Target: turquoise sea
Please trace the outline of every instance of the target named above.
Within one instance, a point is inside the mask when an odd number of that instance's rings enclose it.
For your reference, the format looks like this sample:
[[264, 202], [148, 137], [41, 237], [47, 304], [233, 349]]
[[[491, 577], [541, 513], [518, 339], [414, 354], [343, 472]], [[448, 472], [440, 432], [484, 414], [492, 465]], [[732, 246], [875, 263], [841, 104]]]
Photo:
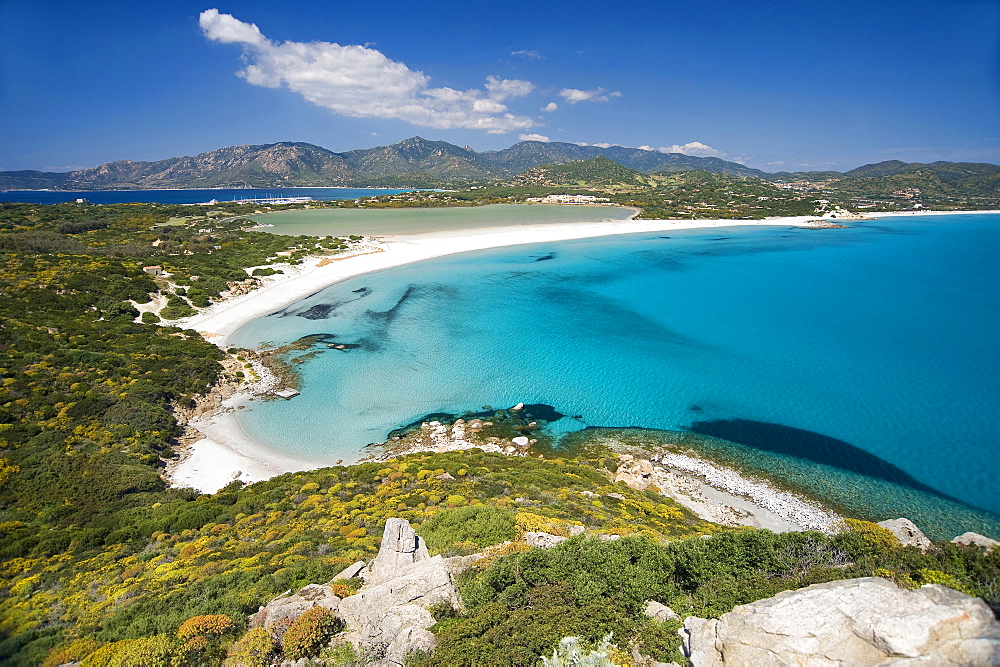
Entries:
[[[1000, 537], [1000, 308], [1000, 214], [902, 217], [855, 223], [846, 229], [817, 230], [777, 227], [740, 227], [612, 237], [496, 249], [432, 260], [347, 280], [242, 328], [234, 342], [246, 346], [287, 343], [308, 335], [327, 335], [301, 365], [302, 395], [290, 401], [253, 402], [240, 414], [248, 433], [280, 450], [331, 461], [356, 458], [360, 448], [425, 415], [539, 403], [571, 416], [554, 423], [554, 432], [591, 427], [644, 427], [650, 437], [674, 442], [682, 435], [710, 454], [775, 477], [866, 518], [909, 517], [938, 539], [970, 530]], [[346, 351], [326, 348], [329, 341], [358, 345]]]

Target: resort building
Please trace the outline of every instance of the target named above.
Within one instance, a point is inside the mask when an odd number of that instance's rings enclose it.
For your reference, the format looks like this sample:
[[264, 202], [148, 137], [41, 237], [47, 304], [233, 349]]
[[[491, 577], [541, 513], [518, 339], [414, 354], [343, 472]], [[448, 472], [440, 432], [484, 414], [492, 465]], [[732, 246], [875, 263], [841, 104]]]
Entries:
[[526, 202], [561, 204], [590, 204], [611, 201], [607, 198], [603, 198], [590, 195], [575, 195], [564, 194], [560, 195], [550, 195], [543, 197], [527, 198]]

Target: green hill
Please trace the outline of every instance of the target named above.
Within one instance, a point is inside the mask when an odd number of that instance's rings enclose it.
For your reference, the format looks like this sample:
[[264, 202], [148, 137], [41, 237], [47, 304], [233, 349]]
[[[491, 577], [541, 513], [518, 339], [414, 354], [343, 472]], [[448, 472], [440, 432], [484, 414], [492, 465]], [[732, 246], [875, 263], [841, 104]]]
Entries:
[[516, 186], [559, 186], [597, 188], [643, 187], [652, 184], [655, 180], [642, 173], [623, 166], [603, 156], [599, 156], [583, 161], [576, 161], [565, 164], [549, 164], [532, 168], [512, 179], [509, 184]]

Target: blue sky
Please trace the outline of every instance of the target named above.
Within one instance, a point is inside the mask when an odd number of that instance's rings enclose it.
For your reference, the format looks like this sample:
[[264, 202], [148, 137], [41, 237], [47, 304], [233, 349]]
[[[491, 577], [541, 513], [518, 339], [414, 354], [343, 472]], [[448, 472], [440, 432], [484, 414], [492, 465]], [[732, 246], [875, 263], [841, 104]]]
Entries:
[[356, 2], [308, 1], [148, 2], [0, 0], [0, 169], [67, 170], [118, 159], [153, 160], [237, 144], [304, 141], [338, 151], [387, 144], [416, 135], [484, 150], [507, 147], [523, 136], [578, 143], [613, 144], [718, 156], [767, 170], [846, 169], [887, 159], [1000, 162], [1000, 0], [775, 2], [676, 1], [566, 2]]

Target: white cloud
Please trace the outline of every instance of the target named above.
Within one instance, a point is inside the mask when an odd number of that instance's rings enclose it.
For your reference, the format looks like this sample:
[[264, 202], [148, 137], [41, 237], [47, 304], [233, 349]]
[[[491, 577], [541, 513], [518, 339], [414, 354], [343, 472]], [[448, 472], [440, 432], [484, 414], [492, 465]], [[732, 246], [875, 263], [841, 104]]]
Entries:
[[559, 108], [557, 103], [553, 102], [549, 102], [546, 106], [541, 108], [541, 111], [550, 113], [555, 111]]
[[665, 153], [680, 153], [692, 156], [705, 157], [720, 157], [726, 154], [719, 150], [697, 141], [693, 141], [683, 145], [676, 144], [668, 147], [660, 147], [659, 151]]
[[646, 145], [642, 145], [638, 147], [638, 149], [647, 151], [651, 151], [655, 150], [652, 146]]
[[609, 148], [617, 145], [612, 143], [604, 142], [598, 142], [600, 143], [596, 143], [590, 144], [596, 147], [605, 148]]
[[620, 97], [621, 93], [617, 91], [608, 91], [603, 88], [598, 88], [590, 90], [584, 90], [569, 88], [560, 91], [559, 95], [565, 99], [569, 104], [575, 104], [583, 101], [602, 102], [606, 102], [615, 97]]
[[520, 134], [518, 138], [522, 141], [535, 141], [548, 143], [552, 140], [549, 137], [539, 134]]
[[516, 56], [522, 56], [527, 58], [538, 59], [543, 59], [544, 57], [536, 50], [530, 50], [523, 49], [519, 50], [511, 51], [511, 55]]
[[485, 86], [491, 99], [499, 101], [515, 97], [522, 97], [531, 93], [535, 88], [534, 84], [528, 81], [513, 79], [499, 79], [493, 76], [488, 76]]
[[243, 22], [216, 9], [201, 12], [199, 23], [207, 39], [224, 43], [237, 43], [243, 45], [246, 67], [237, 73], [253, 85], [274, 88], [284, 86], [313, 103], [345, 116], [367, 118], [398, 119], [416, 125], [441, 129], [459, 128], [484, 130], [497, 134], [534, 127], [538, 124], [529, 117], [513, 114], [502, 102], [510, 98], [523, 96], [534, 90], [534, 85], [527, 81], [488, 77], [483, 89], [458, 90], [446, 87], [430, 88], [430, 77], [388, 58], [378, 50], [359, 45], [344, 45], [328, 42], [274, 42], [266, 38], [256, 25]]

